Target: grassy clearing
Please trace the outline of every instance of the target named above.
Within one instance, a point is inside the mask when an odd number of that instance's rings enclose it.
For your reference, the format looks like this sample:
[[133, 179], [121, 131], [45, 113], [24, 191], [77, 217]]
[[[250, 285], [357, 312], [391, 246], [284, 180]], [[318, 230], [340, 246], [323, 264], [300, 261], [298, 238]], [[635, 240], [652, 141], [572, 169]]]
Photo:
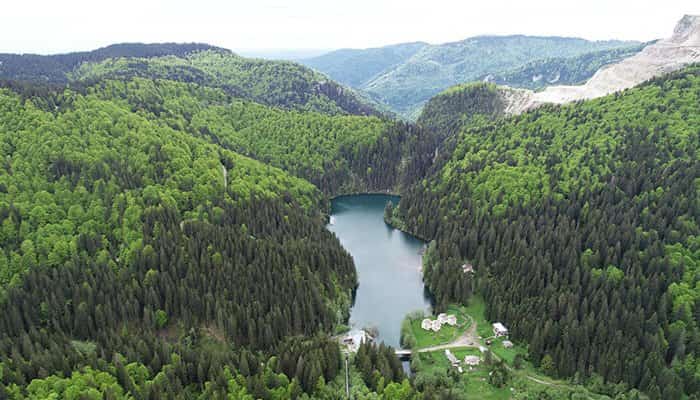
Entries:
[[[457, 325], [453, 327], [445, 324], [438, 332], [428, 331], [422, 329], [421, 324], [422, 320], [426, 317], [416, 318], [416, 316], [409, 316], [410, 320], [410, 328], [412, 333], [416, 340], [415, 348], [421, 348], [450, 343], [455, 340], [471, 326], [471, 321], [465, 307], [455, 305], [451, 305], [446, 312], [448, 314], [454, 314], [457, 318]], [[436, 316], [427, 317], [435, 320]]]
[[[485, 344], [486, 338], [491, 338], [492, 344], [488, 347], [494, 356], [494, 360], [503, 360], [507, 366], [511, 376], [506, 386], [499, 388], [490, 384], [488, 379], [492, 366], [484, 364], [483, 356], [481, 365], [470, 369], [463, 364], [464, 373], [460, 374], [452, 367], [444, 354], [444, 350], [414, 354], [419, 360], [414, 363], [417, 382], [422, 381], [440, 380], [440, 376], [447, 377], [453, 382], [452, 387], [455, 392], [468, 394], [476, 398], [488, 400], [522, 399], [528, 394], [548, 398], [575, 398], [595, 400], [601, 400], [610, 398], [589, 391], [585, 387], [554, 379], [540, 373], [527, 359], [527, 346], [515, 343], [512, 348], [505, 348], [502, 344], [505, 338], [493, 338], [491, 323], [485, 319], [485, 305], [483, 299], [475, 296], [467, 306], [454, 305], [449, 307], [448, 312], [458, 315], [458, 322], [468, 321], [462, 329], [441, 330], [439, 334], [423, 331], [420, 326], [420, 320], [414, 321], [411, 326], [421, 347], [449, 343], [470, 327], [472, 319], [477, 325], [477, 334], [481, 336], [480, 343]], [[466, 355], [482, 355], [476, 347], [458, 347], [450, 349], [461, 362]], [[519, 353], [523, 358], [522, 368], [516, 370], [513, 366], [513, 360]]]

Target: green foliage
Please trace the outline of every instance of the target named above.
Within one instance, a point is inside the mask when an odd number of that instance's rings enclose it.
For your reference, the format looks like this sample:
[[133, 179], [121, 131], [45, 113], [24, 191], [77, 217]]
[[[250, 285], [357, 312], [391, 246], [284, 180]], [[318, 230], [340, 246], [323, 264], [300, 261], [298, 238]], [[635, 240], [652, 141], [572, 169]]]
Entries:
[[505, 105], [504, 96], [511, 89], [500, 88], [493, 84], [481, 83], [469, 83], [455, 86], [447, 89], [429, 100], [423, 108], [417, 123], [432, 129], [437, 130], [442, 138], [458, 133], [463, 126], [473, 126], [490, 121], [503, 116], [505, 112]]
[[343, 87], [308, 68], [292, 62], [242, 58], [227, 51], [212, 50], [191, 53], [184, 56], [170, 56], [147, 58], [111, 58], [95, 63], [83, 63], [70, 74], [71, 80], [86, 82], [108, 79], [130, 79], [134, 77], [172, 80], [219, 88], [234, 97], [250, 100], [266, 105], [306, 111], [314, 111], [333, 115], [338, 114], [379, 115], [373, 106], [349, 89]]
[[383, 191], [410, 184], [430, 164], [430, 159], [420, 156], [432, 150], [435, 138], [430, 134], [410, 125], [369, 117], [341, 115], [330, 116], [320, 113], [285, 110], [230, 98], [221, 90], [171, 81], [134, 78], [126, 82], [110, 80], [100, 82], [86, 89], [92, 95], [110, 101], [122, 100], [153, 123], [184, 131], [225, 148], [257, 159], [267, 164], [281, 168], [312, 183], [328, 195], [366, 191]]
[[[316, 372], [320, 366], [324, 382], [330, 382], [338, 372], [337, 362], [317, 360], [312, 371], [290, 372], [295, 384], [277, 367], [271, 378], [264, 380], [259, 360], [279, 349], [288, 336], [331, 332], [348, 307], [351, 289], [357, 284], [351, 258], [325, 228], [318, 214], [324, 205], [322, 193], [309, 182], [225, 148], [189, 130], [188, 119], [211, 104], [224, 104], [229, 98], [219, 90], [195, 87], [182, 83], [136, 80], [129, 82], [102, 82], [82, 91], [67, 90], [47, 96], [58, 108], [45, 112], [43, 96], [24, 100], [8, 90], [0, 90], [0, 151], [5, 162], [0, 169], [0, 277], [4, 292], [0, 322], [0, 358], [4, 367], [0, 395], [17, 392], [24, 395], [55, 392], [59, 398], [109, 393], [139, 398], [187, 391], [213, 393], [229, 390], [239, 395], [291, 397], [287, 390], [314, 391], [320, 384]], [[336, 342], [321, 338], [289, 355], [328, 354], [339, 351]], [[226, 364], [245, 372], [246, 379], [234, 374], [235, 384], [222, 375]], [[146, 378], [130, 364], [140, 363], [153, 373]], [[113, 385], [112, 366], [117, 372], [118, 385]]]
[[165, 327], [168, 322], [168, 318], [167, 314], [164, 310], [160, 309], [158, 309], [155, 314], [155, 326], [157, 329], [161, 329]]
[[[700, 391], [695, 358], [700, 351], [697, 291], [699, 178], [700, 68], [693, 66], [616, 95], [565, 106], [546, 106], [514, 118], [499, 120], [489, 124], [463, 128], [443, 166], [403, 196], [398, 209], [409, 230], [434, 241], [425, 256], [424, 279], [439, 305], [465, 301], [474, 283], [486, 300], [486, 318], [504, 322], [515, 339], [527, 342], [531, 361], [558, 376], [601, 374], [606, 382], [621, 382], [647, 392], [651, 398], [677, 398]], [[472, 260], [476, 274], [463, 274], [460, 267], [465, 260]]]
[[[478, 80], [487, 75], [497, 75], [534, 61], [554, 58], [569, 58], [596, 51], [620, 48], [627, 48], [638, 43], [615, 41], [588, 41], [577, 38], [516, 36], [482, 36], [469, 38], [462, 41], [437, 45], [407, 44], [380, 49], [370, 49], [355, 51], [338, 51], [305, 62], [336, 80], [349, 83], [379, 102], [386, 104], [393, 110], [406, 118], [416, 119], [423, 104], [433, 96], [454, 85]], [[372, 62], [378, 55], [390, 53], [390, 58], [386, 64]], [[372, 69], [364, 67], [371, 63]]]
[[131, 397], [125, 395], [124, 390], [117, 381], [116, 377], [105, 372], [96, 371], [88, 367], [80, 372], [74, 372], [70, 378], [61, 378], [56, 376], [52, 376], [44, 379], [34, 379], [27, 387], [27, 394], [26, 399], [31, 400], [55, 399], [78, 400], [88, 399], [93, 400], [100, 400], [104, 398], [117, 399], [127, 399]]
[[360, 372], [366, 385], [374, 391], [382, 393], [385, 387], [392, 382], [396, 382], [401, 383], [404, 379], [404, 373], [401, 363], [395, 354], [394, 349], [390, 346], [386, 346], [382, 343], [378, 345], [372, 344], [362, 343], [354, 359], [354, 365]]

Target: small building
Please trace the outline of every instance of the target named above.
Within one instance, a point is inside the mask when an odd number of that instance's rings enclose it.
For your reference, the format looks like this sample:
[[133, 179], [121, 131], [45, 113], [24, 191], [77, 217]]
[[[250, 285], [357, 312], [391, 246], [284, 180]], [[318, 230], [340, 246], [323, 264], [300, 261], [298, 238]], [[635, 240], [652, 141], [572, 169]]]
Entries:
[[481, 346], [481, 344], [478, 348], [481, 353], [485, 353], [488, 349], [484, 346]]
[[432, 321], [431, 322], [431, 328], [434, 332], [438, 332], [441, 328], [442, 325], [440, 321], [438, 320], [434, 320]]
[[431, 320], [426, 318], [427, 319], [423, 319], [421, 323], [421, 328], [428, 331], [431, 330], [432, 326]]
[[448, 315], [447, 318], [446, 323], [451, 326], [453, 326], [457, 325], [457, 319], [455, 315]]
[[447, 323], [448, 315], [445, 313], [441, 313], [437, 316], [437, 320], [440, 321], [441, 324], [443, 324]]
[[455, 355], [448, 349], [446, 349], [445, 352], [445, 354], [448, 359], [453, 366], [457, 366], [459, 363], [459, 361]]
[[459, 373], [463, 373], [464, 372], [462, 367], [461, 366], [457, 366], [457, 369]]
[[493, 332], [496, 337], [507, 336], [508, 334], [508, 330], [502, 323], [498, 322], [492, 324], [493, 330]]
[[472, 264], [470, 263], [466, 263], [462, 265], [462, 269], [465, 274], [472, 273], [474, 273], [474, 269]]
[[467, 355], [466, 357], [465, 355], [464, 361], [465, 365], [472, 366], [478, 366], [480, 363], [480, 357], [475, 355]]
[[502, 343], [504, 348], [511, 348], [513, 347], [513, 343], [512, 342], [508, 340], [504, 340]]
[[357, 352], [361, 344], [373, 341], [371, 337], [364, 329], [349, 331], [342, 341], [347, 347], [351, 352]]

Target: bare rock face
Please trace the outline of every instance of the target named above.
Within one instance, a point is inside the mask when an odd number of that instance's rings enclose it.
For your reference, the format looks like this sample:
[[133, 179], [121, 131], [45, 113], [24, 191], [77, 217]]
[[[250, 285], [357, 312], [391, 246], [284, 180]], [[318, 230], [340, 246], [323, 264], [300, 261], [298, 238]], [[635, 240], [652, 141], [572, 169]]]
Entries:
[[680, 69], [689, 64], [700, 62], [700, 16], [694, 15], [685, 15], [677, 24], [671, 37], [657, 42], [644, 48], [640, 53], [614, 64], [602, 68], [583, 85], [575, 86], [551, 86], [540, 92], [527, 91], [527, 93], [517, 96], [517, 101], [508, 107], [512, 114], [518, 114], [546, 103], [554, 103], [559, 104], [600, 97], [635, 86], [654, 77]]

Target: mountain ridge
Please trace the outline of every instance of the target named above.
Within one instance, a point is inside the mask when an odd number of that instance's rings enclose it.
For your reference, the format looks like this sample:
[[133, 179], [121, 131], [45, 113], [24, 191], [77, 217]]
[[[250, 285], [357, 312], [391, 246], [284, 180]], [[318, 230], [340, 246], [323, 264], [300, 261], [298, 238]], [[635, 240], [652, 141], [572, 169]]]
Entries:
[[414, 119], [422, 106], [432, 96], [453, 85], [478, 79], [486, 74], [509, 70], [530, 62], [557, 56], [570, 57], [593, 51], [632, 46], [640, 42], [618, 41], [589, 41], [584, 39], [558, 36], [532, 36], [518, 34], [514, 35], [482, 35], [436, 45], [419, 43], [412, 48], [410, 53], [393, 59], [377, 68], [367, 69], [367, 73], [347, 79], [356, 66], [373, 59], [375, 55], [384, 51], [390, 52], [402, 45], [392, 45], [387, 47], [351, 51], [356, 61], [349, 64], [341, 52], [327, 54], [319, 63], [319, 58], [303, 60], [301, 62], [326, 74], [333, 79], [345, 82], [368, 95], [377, 102], [385, 104], [405, 118]]

